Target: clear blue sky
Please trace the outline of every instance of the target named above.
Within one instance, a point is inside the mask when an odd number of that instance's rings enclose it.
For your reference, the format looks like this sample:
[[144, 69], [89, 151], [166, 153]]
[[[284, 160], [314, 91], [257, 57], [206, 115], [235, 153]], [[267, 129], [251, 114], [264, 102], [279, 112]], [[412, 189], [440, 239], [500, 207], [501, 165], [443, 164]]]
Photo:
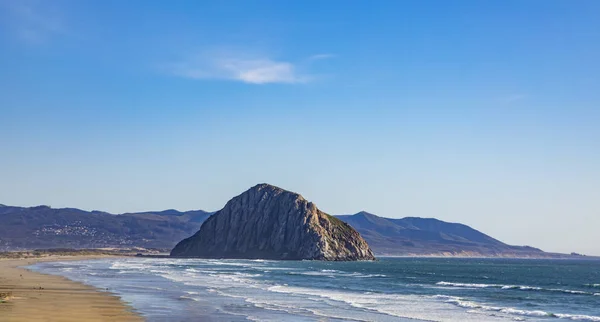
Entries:
[[233, 196], [262, 181], [299, 192], [330, 214], [347, 214], [364, 210], [386, 217], [420, 216], [465, 223], [507, 242], [537, 246], [549, 251], [578, 252], [600, 255], [600, 18], [600, 1], [142, 1], [58, 1], [0, 0], [0, 203], [27, 206], [42, 204], [121, 212], [172, 208], [218, 210]]

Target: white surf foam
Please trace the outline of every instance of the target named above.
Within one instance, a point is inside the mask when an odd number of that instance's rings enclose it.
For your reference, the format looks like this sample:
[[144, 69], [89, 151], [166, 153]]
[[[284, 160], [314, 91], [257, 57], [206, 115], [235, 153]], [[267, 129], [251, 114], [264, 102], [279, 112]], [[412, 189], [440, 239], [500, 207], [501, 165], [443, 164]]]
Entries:
[[476, 288], [497, 288], [505, 290], [513, 290], [534, 291], [559, 292], [571, 294], [586, 295], [594, 295], [594, 293], [576, 290], [559, 289], [549, 288], [545, 288], [533, 286], [521, 285], [488, 284], [466, 283], [458, 283], [441, 281], [441, 282], [436, 283], [436, 285], [448, 287]]
[[577, 315], [556, 313], [552, 313], [540, 310], [526, 310], [508, 307], [502, 307], [487, 305], [453, 296], [440, 295], [436, 295], [435, 298], [442, 299], [447, 303], [451, 303], [457, 306], [473, 310], [474, 309], [504, 313], [514, 315], [532, 317], [537, 317], [556, 318], [585, 321], [600, 321], [600, 317], [596, 316], [582, 315]]
[[436, 285], [445, 286], [459, 287], [472, 288], [483, 288], [496, 287], [500, 287], [504, 285], [492, 284], [485, 284], [465, 283], [457, 283], [441, 281], [441, 282], [436, 283]]
[[383, 274], [365, 274], [357, 272], [347, 272], [336, 270], [327, 269], [323, 269], [319, 271], [308, 271], [294, 272], [294, 271], [287, 273], [290, 275], [296, 275], [315, 276], [338, 277], [366, 278], [381, 277], [387, 277]]
[[226, 266], [247, 267], [254, 267], [258, 265], [260, 265], [261, 261], [251, 262], [230, 261], [226, 260], [200, 260], [200, 263], [204, 263], [208, 264], [221, 266], [225, 265]]
[[[464, 311], [454, 310], [451, 307], [430, 299], [430, 297], [415, 295], [380, 294], [367, 292], [361, 293], [331, 290], [316, 289], [300, 287], [294, 287], [277, 285], [269, 288], [269, 291], [297, 295], [303, 295], [316, 300], [320, 298], [345, 303], [353, 307], [395, 317], [432, 321], [480, 321], [480, 317], [473, 316]], [[503, 319], [499, 315], [496, 319]]]
[[595, 322], [600, 321], [600, 317], [596, 316], [583, 315], [563, 314], [555, 314], [553, 315], [559, 318], [568, 319], [578, 321], [593, 321]]

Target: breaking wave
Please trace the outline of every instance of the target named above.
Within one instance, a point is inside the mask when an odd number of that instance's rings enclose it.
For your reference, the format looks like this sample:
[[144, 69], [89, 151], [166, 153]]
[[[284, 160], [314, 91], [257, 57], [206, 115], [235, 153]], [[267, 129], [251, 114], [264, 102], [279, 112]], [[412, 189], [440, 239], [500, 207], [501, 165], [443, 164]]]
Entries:
[[492, 284], [465, 283], [457, 283], [441, 281], [441, 282], [436, 283], [436, 285], [443, 286], [457, 287], [470, 288], [494, 288], [506, 290], [516, 290], [529, 291], [552, 292], [560, 292], [569, 294], [586, 295], [597, 295], [594, 293], [576, 290], [558, 289], [537, 287], [533, 286], [514, 285]]
[[582, 321], [589, 321], [600, 322], [600, 316], [569, 314], [553, 313], [540, 310], [526, 310], [508, 307], [503, 307], [487, 305], [453, 296], [437, 295], [433, 298], [441, 299], [448, 303], [464, 308], [474, 310], [472, 309], [494, 312], [498, 312], [513, 315], [532, 317], [538, 317], [555, 318]]

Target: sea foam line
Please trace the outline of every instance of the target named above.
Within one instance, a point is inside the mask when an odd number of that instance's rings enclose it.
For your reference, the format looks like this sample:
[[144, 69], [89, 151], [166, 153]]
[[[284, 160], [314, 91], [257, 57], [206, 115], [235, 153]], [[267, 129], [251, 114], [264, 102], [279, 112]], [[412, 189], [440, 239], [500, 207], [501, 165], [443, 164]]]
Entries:
[[539, 310], [525, 310], [508, 307], [499, 307], [486, 305], [472, 301], [465, 300], [459, 297], [442, 295], [435, 295], [434, 298], [445, 300], [444, 302], [453, 304], [460, 307], [470, 309], [477, 309], [485, 311], [501, 312], [502, 313], [514, 315], [534, 317], [542, 317], [566, 319], [581, 321], [587, 321], [600, 322], [600, 317], [596, 316], [582, 315], [570, 314], [552, 313]]
[[459, 287], [470, 288], [497, 288], [505, 290], [513, 290], [534, 291], [559, 292], [571, 294], [586, 295], [596, 295], [593, 293], [582, 291], [575, 290], [557, 289], [550, 289], [532, 286], [515, 285], [493, 284], [462, 283], [457, 283], [441, 281], [441, 282], [436, 283], [436, 285], [443, 286]]
[[381, 274], [364, 274], [357, 272], [346, 272], [335, 270], [324, 269], [319, 271], [298, 271], [294, 272], [294, 271], [286, 273], [289, 275], [297, 275], [314, 276], [337, 277], [343, 277], [364, 278], [383, 277], [387, 277], [387, 275]]
[[[479, 321], [479, 319], [472, 317], [468, 312], [464, 312], [460, 310], [452, 310], [452, 314], [459, 314], [450, 316], [450, 312], [445, 304], [432, 300], [430, 296], [391, 294], [382, 294], [367, 292], [362, 293], [333, 290], [316, 289], [301, 287], [276, 285], [268, 288], [269, 291], [279, 293], [287, 293], [293, 295], [303, 295], [312, 300], [320, 298], [326, 299], [345, 304], [368, 313], [378, 314], [421, 321]], [[378, 320], [372, 318], [368, 320]]]

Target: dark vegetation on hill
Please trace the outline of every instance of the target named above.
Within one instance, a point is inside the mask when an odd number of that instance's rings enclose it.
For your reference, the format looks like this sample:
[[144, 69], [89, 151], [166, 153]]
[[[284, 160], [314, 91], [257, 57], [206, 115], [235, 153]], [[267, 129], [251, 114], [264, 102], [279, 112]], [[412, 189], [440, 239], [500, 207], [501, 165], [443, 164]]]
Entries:
[[155, 212], [131, 213], [115, 215], [99, 211], [85, 211], [73, 208], [66, 208], [56, 209], [45, 206], [29, 207], [20, 207], [0, 206], [0, 250], [67, 248], [137, 247], [170, 249], [180, 240], [191, 235], [198, 230], [204, 220], [212, 214], [201, 210], [181, 212], [174, 210], [170, 210]]
[[400, 219], [394, 219], [381, 217], [365, 212], [360, 212], [353, 215], [342, 215], [337, 217], [351, 225], [365, 238], [376, 254], [383, 255], [398, 256], [421, 255], [435, 255], [446, 256], [451, 255], [474, 256], [536, 257], [543, 256], [547, 253], [535, 248], [526, 246], [514, 246], [508, 245], [468, 226], [456, 223], [450, 223], [431, 218], [408, 217]]

